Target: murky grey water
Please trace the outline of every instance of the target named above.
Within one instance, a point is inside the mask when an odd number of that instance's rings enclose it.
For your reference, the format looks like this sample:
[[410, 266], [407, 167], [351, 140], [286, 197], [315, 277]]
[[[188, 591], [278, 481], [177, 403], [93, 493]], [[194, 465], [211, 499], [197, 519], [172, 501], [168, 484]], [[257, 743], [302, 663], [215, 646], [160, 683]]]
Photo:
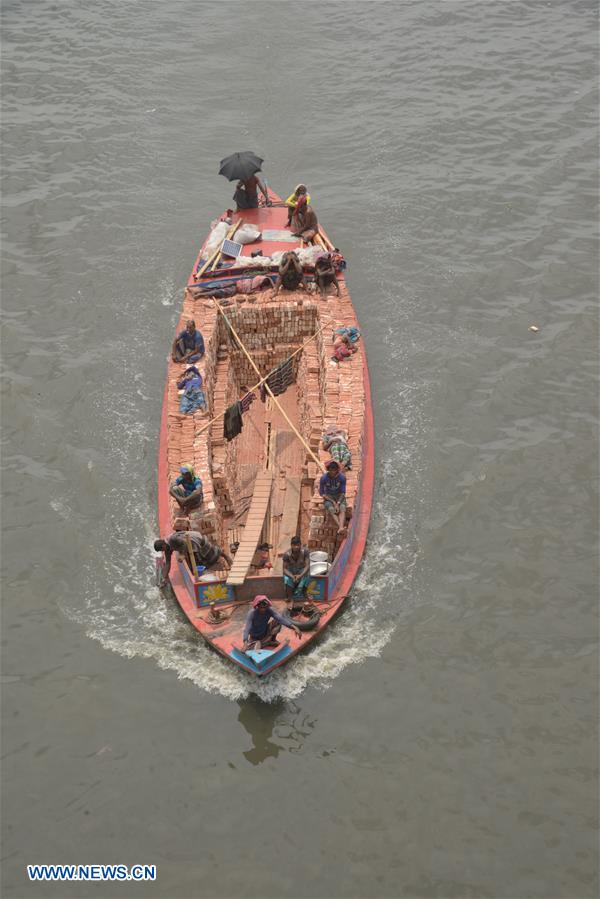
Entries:
[[[57, 3], [8, 0], [3, 4], [4, 424], [3, 481], [3, 761], [4, 896], [295, 897], [590, 897], [598, 895], [597, 812], [597, 287], [597, 14], [594, 2], [448, 3]], [[219, 158], [245, 147], [262, 153], [268, 182], [281, 193], [305, 179], [323, 222], [349, 258], [349, 280], [370, 360], [377, 433], [378, 485], [368, 554], [351, 605], [319, 647], [258, 688], [209, 652], [151, 585], [151, 541], [156, 530], [156, 451], [166, 356], [187, 275], [211, 218], [229, 204], [232, 187], [216, 175]], [[24, 865], [34, 862], [149, 862], [159, 866], [156, 884], [29, 884]]]

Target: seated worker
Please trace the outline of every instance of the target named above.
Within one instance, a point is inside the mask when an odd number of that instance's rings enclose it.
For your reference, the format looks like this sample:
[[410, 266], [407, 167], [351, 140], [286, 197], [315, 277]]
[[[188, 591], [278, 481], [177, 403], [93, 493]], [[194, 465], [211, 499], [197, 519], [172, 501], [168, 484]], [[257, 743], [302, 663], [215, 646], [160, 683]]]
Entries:
[[277, 296], [279, 290], [282, 285], [287, 290], [305, 289], [305, 285], [303, 269], [297, 254], [292, 250], [283, 254], [279, 268], [279, 273], [275, 285], [273, 297]]
[[206, 398], [204, 392], [201, 388], [203, 383], [201, 374], [195, 366], [190, 366], [185, 371], [182, 379], [176, 383], [178, 390], [184, 390], [180, 400], [180, 412], [184, 414], [190, 414], [196, 411], [206, 409]]
[[188, 320], [184, 330], [179, 333], [174, 339], [172, 347], [172, 358], [174, 362], [183, 362], [192, 363], [201, 359], [205, 353], [205, 349], [203, 337], [200, 331], [196, 329], [195, 320]]
[[263, 595], [257, 595], [252, 602], [252, 608], [249, 612], [246, 621], [243, 634], [244, 649], [254, 649], [259, 650], [264, 647], [276, 646], [278, 642], [275, 638], [282, 625], [293, 630], [300, 639], [301, 633], [300, 629], [289, 619], [276, 611], [267, 597]]
[[270, 560], [270, 555], [269, 551], [274, 547], [270, 544], [265, 542], [258, 546], [256, 553], [251, 564], [251, 567], [257, 570], [266, 569], [272, 569], [272, 564]]
[[322, 440], [322, 445], [324, 449], [330, 453], [332, 460], [338, 462], [341, 471], [344, 472], [351, 469], [351, 461], [352, 463], [351, 453], [347, 441], [346, 432], [342, 431], [324, 434]]
[[307, 204], [306, 196], [300, 195], [297, 200], [295, 209], [292, 217], [292, 221], [291, 225], [293, 234], [307, 242], [313, 239], [316, 235], [318, 231], [318, 222], [317, 217], [312, 207]]
[[220, 547], [212, 543], [203, 535], [196, 531], [182, 531], [173, 533], [165, 540], [159, 539], [154, 542], [154, 550], [165, 554], [165, 565], [161, 587], [166, 585], [173, 551], [177, 551], [189, 563], [188, 539], [191, 545], [196, 565], [206, 568], [214, 567], [221, 557], [231, 567], [232, 559]]
[[340, 470], [339, 464], [332, 460], [326, 464], [327, 472], [320, 477], [319, 493], [323, 497], [325, 510], [335, 523], [339, 534], [343, 537], [346, 533], [345, 521], [346, 515], [346, 477]]
[[196, 476], [193, 465], [185, 463], [180, 468], [180, 474], [169, 488], [169, 493], [177, 502], [184, 514], [186, 514], [192, 509], [201, 505], [203, 500], [203, 491], [201, 479]]
[[270, 206], [271, 204], [266, 187], [256, 173], [244, 181], [238, 181], [233, 198], [236, 202], [238, 211], [246, 209], [258, 208], [258, 193], [257, 189], [260, 189], [265, 199], [265, 205]]
[[288, 219], [286, 224], [287, 228], [291, 225], [292, 217], [296, 207], [299, 196], [306, 196], [307, 203], [310, 204], [311, 200], [310, 196], [307, 192], [307, 187], [303, 184], [298, 184], [293, 193], [286, 199], [285, 204], [288, 208]]
[[335, 270], [331, 258], [331, 254], [328, 253], [318, 257], [315, 263], [315, 282], [323, 298], [326, 294], [326, 288], [334, 283], [339, 298], [340, 294], [340, 289]]
[[309, 582], [310, 556], [308, 549], [302, 546], [299, 536], [293, 536], [290, 548], [283, 556], [283, 575], [286, 599], [292, 601], [288, 609], [293, 608], [293, 599], [304, 599], [306, 594], [306, 588]]

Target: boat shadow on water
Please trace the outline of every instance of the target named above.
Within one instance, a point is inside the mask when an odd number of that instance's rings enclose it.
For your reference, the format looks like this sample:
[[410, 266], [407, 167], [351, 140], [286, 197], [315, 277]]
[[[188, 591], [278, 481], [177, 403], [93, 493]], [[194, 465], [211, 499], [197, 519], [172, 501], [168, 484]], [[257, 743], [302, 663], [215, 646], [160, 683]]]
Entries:
[[[316, 724], [316, 720], [307, 715], [296, 702], [280, 700], [270, 703], [266, 703], [256, 696], [252, 695], [247, 698], [238, 700], [239, 709], [238, 720], [252, 739], [253, 747], [242, 754], [253, 765], [262, 764], [267, 758], [277, 758], [281, 752], [301, 752], [306, 740], [312, 733]], [[273, 741], [273, 735], [281, 742]]]

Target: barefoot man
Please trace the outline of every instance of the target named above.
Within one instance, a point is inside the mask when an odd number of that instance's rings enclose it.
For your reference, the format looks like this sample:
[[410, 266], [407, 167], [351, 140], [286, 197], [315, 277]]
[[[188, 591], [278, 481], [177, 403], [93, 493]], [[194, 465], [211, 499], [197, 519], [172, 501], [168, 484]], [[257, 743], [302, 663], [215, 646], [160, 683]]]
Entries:
[[346, 515], [346, 476], [341, 472], [339, 464], [332, 460], [326, 466], [327, 472], [320, 477], [319, 492], [323, 498], [325, 510], [335, 523], [339, 534], [343, 537], [346, 533], [345, 521]]

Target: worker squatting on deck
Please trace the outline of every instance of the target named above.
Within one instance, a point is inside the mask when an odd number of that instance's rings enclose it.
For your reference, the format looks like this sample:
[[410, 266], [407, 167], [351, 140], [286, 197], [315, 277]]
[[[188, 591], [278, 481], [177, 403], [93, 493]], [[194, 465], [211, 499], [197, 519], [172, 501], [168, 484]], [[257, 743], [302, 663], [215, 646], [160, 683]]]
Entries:
[[306, 289], [306, 281], [302, 265], [297, 255], [294, 251], [289, 251], [283, 254], [279, 267], [273, 298], [277, 296], [279, 290], [283, 285], [284, 289], [292, 291], [300, 289]]
[[301, 638], [301, 631], [292, 620], [280, 614], [272, 605], [269, 599], [264, 595], [256, 595], [252, 603], [252, 608], [249, 612], [246, 621], [243, 634], [244, 649], [252, 649], [259, 650], [264, 647], [277, 646], [276, 636], [283, 626], [292, 629], [297, 637]]
[[202, 481], [196, 474], [193, 466], [188, 463], [184, 463], [180, 468], [180, 474], [171, 485], [169, 489], [169, 493], [177, 502], [183, 514], [186, 514], [193, 509], [199, 507], [203, 501], [203, 492]]
[[340, 296], [340, 288], [335, 269], [333, 263], [331, 253], [324, 253], [315, 260], [315, 281], [318, 289], [322, 297], [325, 297], [328, 287], [334, 284], [339, 298]]
[[307, 203], [307, 199], [305, 195], [300, 195], [297, 200], [295, 209], [292, 216], [291, 227], [294, 235], [308, 242], [314, 239], [318, 232], [318, 220], [313, 208]]
[[174, 362], [183, 362], [192, 363], [200, 360], [205, 355], [205, 348], [203, 336], [200, 331], [196, 329], [195, 321], [191, 319], [186, 322], [185, 329], [180, 332], [174, 339], [172, 347], [172, 358]]
[[296, 209], [297, 203], [300, 196], [305, 196], [308, 204], [311, 202], [311, 198], [307, 191], [307, 186], [301, 183], [296, 186], [296, 187], [291, 195], [286, 199], [285, 204], [288, 208], [288, 219], [286, 224], [287, 228], [291, 226], [293, 216]]

